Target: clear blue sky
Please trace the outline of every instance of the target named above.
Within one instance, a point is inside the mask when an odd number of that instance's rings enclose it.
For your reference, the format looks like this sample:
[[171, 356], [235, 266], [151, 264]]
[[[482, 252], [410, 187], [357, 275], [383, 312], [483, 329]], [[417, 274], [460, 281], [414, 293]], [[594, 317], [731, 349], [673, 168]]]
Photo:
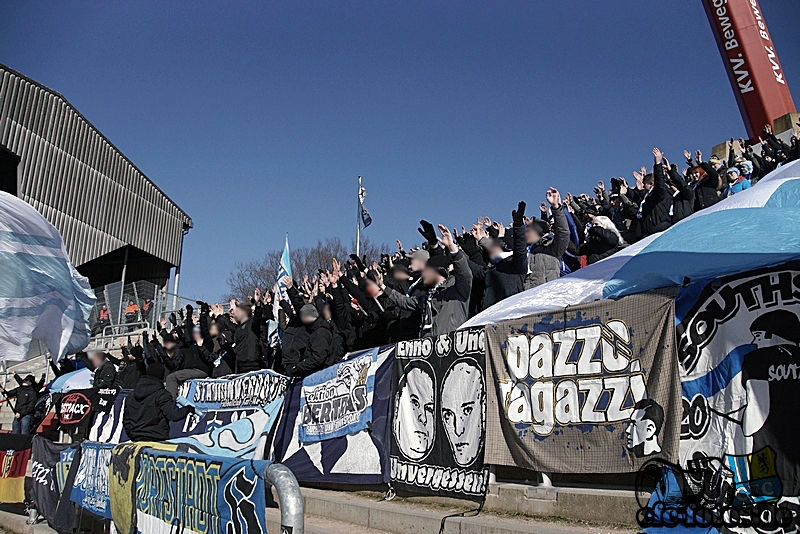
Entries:
[[[407, 246], [419, 241], [415, 223], [422, 217], [451, 226], [470, 223], [480, 214], [507, 221], [517, 201], [524, 198], [535, 211], [549, 185], [575, 193], [651, 162], [650, 148], [657, 145], [675, 162], [684, 148], [709, 148], [728, 137], [745, 132], [700, 0], [678, 0], [479, 2], [148, 2], [31, 2], [6, 0], [0, 7], [0, 61], [62, 93], [195, 220], [185, 244], [181, 294], [214, 301], [226, 291], [225, 278], [236, 262], [260, 257], [265, 250], [280, 248], [286, 230], [294, 247], [313, 244], [319, 238], [339, 236], [348, 241], [354, 236], [356, 176], [363, 174], [374, 224], [365, 232], [371, 239], [391, 243], [399, 237]], [[770, 0], [761, 3], [791, 88], [800, 103], [800, 1]]]

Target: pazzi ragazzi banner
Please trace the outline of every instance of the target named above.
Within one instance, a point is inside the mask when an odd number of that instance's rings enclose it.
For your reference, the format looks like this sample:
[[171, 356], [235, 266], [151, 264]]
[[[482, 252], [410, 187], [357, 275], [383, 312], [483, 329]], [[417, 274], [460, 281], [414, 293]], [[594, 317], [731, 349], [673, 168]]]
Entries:
[[515, 466], [540, 471], [562, 473], [616, 473], [633, 472], [649, 459], [657, 457], [672, 461], [677, 460], [680, 422], [679, 379], [675, 355], [673, 299], [649, 293], [566, 308], [556, 313], [539, 314], [487, 327], [488, 421], [486, 463]]
[[400, 342], [396, 345], [392, 393], [393, 399], [391, 463], [391, 483], [397, 489], [415, 493], [440, 495], [480, 501], [485, 497], [487, 478], [484, 462], [486, 423], [485, 335], [483, 328], [458, 331], [431, 338]]
[[727, 501], [723, 504], [743, 510], [748, 506], [763, 506], [776, 503], [791, 508], [795, 528], [800, 524], [795, 503], [800, 492], [800, 417], [796, 406], [800, 397], [800, 263], [792, 263], [690, 285], [679, 293], [676, 300], [683, 411], [680, 448], [681, 464], [684, 468], [701, 460], [728, 484]]

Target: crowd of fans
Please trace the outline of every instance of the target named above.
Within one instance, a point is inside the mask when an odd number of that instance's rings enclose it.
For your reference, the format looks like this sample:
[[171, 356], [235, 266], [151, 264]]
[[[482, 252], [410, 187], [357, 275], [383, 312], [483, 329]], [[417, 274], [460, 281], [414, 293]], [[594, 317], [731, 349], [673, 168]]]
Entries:
[[[398, 240], [396, 253], [375, 258], [352, 256], [343, 263], [333, 257], [329, 267], [301, 280], [281, 279], [285, 296], [255, 287], [252, 296], [225, 306], [199, 302], [162, 321], [158, 332], [121, 343], [121, 359], [100, 351], [78, 357], [95, 373], [94, 386], [131, 388], [136, 409], [126, 415], [125, 427], [135, 439], [162, 439], [168, 430], [167, 420], [185, 417], [186, 411], [175, 408], [180, 384], [188, 379], [223, 376], [268, 368], [292, 377], [303, 377], [340, 360], [346, 352], [453, 331], [472, 316], [506, 298], [596, 262], [645, 237], [664, 230], [688, 216], [748, 188], [779, 165], [800, 158], [800, 131], [796, 131], [788, 146], [765, 127], [760, 155], [742, 140], [730, 140], [727, 161], [714, 156], [705, 161], [700, 151], [685, 153], [686, 169], [669, 162], [658, 148], [654, 148], [652, 173], [643, 167], [633, 174], [633, 185], [624, 178], [612, 178], [608, 189], [602, 181], [594, 188], [594, 195], [562, 195], [555, 187], [547, 189], [537, 217], [528, 217], [526, 202], [519, 202], [508, 225], [485, 218], [459, 230], [420, 221], [421, 246], [406, 250]], [[71, 370], [69, 359], [56, 369], [58, 375]], [[142, 312], [130, 301], [131, 316]]]

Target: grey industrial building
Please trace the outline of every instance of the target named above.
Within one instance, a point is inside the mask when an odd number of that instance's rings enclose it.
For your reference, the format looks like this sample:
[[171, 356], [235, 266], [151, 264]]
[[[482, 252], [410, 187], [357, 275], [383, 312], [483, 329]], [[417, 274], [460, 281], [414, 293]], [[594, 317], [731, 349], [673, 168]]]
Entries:
[[160, 287], [166, 286], [173, 268], [179, 273], [184, 234], [193, 226], [192, 219], [166, 195], [60, 94], [0, 63], [0, 190], [12, 193], [35, 207], [58, 229], [64, 239], [68, 253], [79, 272], [88, 277], [93, 288], [120, 281], [124, 277], [126, 282], [149, 281]]

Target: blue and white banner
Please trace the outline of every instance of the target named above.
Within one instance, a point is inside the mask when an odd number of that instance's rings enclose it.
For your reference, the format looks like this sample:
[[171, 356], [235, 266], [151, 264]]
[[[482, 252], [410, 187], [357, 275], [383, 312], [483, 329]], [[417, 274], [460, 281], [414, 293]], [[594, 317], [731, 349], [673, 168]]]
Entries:
[[201, 454], [256, 460], [264, 459], [268, 435], [279, 415], [283, 404], [283, 398], [275, 400], [263, 410], [257, 410], [248, 416], [241, 418], [226, 425], [213, 429], [206, 433], [197, 435], [170, 439], [169, 442], [186, 446], [190, 452]]
[[271, 370], [260, 370], [227, 378], [215, 379], [193, 379], [183, 383], [179, 390], [178, 404], [194, 406], [196, 412], [200, 414], [210, 411], [254, 409], [264, 409], [275, 400], [284, 396], [289, 379]]
[[[304, 382], [295, 382], [290, 388], [286, 396], [284, 410], [273, 443], [273, 457], [288, 467], [301, 482], [323, 482], [337, 484], [369, 485], [388, 482], [391, 422], [390, 412], [392, 368], [394, 361], [395, 345], [379, 348], [368, 373], [374, 374], [374, 388], [368, 404], [372, 414], [368, 428], [322, 441], [303, 443], [300, 438], [304, 420], [301, 399]], [[371, 351], [346, 354], [344, 362], [351, 362]]]
[[109, 468], [113, 444], [108, 444], [85, 442], [81, 444], [81, 455], [79, 465], [70, 496], [71, 500], [83, 508], [94, 514], [104, 518], [112, 518], [111, 512], [109, 488]]
[[199, 414], [190, 414], [184, 420], [176, 422], [170, 422], [170, 438], [177, 438], [205, 434], [214, 430], [243, 418], [248, 417], [261, 409], [245, 409], [243, 410], [214, 410]]
[[299, 430], [299, 435], [301, 443], [310, 443], [327, 440], [359, 432], [368, 428], [372, 421], [372, 400], [375, 384], [375, 371], [385, 360], [387, 353], [380, 353], [378, 348], [353, 353], [348, 359], [304, 378], [300, 400], [300, 410], [303, 420]]
[[0, 360], [24, 360], [32, 340], [39, 340], [47, 347], [55, 362], [67, 354], [79, 351], [86, 347], [90, 338], [88, 318], [96, 299], [89, 286], [88, 280], [77, 272], [70, 260], [61, 237], [55, 227], [30, 205], [13, 195], [0, 191]]
[[137, 457], [136, 500], [136, 532], [143, 534], [169, 534], [177, 532], [203, 534], [259, 534], [267, 532], [266, 517], [266, 486], [263, 475], [270, 462], [218, 457], [187, 453], [143, 449]]

